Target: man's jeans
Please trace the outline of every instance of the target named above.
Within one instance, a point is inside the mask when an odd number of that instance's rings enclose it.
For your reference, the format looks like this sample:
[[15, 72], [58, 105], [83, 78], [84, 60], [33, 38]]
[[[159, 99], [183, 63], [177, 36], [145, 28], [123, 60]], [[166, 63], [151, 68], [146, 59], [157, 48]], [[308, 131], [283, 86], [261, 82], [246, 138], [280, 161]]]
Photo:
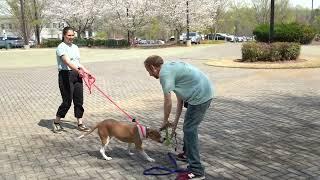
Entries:
[[186, 149], [186, 152], [187, 160], [189, 164], [188, 169], [193, 173], [197, 175], [204, 175], [204, 168], [201, 164], [200, 159], [199, 149], [198, 132], [198, 127], [201, 122], [204, 118], [206, 111], [209, 107], [212, 100], [211, 98], [210, 100], [204, 103], [198, 105], [194, 105], [188, 104], [188, 108], [186, 112], [183, 126], [184, 138], [184, 145]]

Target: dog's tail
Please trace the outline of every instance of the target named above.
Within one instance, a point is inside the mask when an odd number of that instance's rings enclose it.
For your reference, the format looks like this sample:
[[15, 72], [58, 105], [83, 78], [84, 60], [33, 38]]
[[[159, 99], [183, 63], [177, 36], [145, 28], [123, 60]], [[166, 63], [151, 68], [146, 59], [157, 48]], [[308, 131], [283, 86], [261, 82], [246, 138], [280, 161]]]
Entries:
[[99, 123], [94, 127], [93, 127], [90, 131], [85, 133], [78, 137], [80, 139], [84, 137], [85, 136], [89, 135], [90, 134], [98, 127]]

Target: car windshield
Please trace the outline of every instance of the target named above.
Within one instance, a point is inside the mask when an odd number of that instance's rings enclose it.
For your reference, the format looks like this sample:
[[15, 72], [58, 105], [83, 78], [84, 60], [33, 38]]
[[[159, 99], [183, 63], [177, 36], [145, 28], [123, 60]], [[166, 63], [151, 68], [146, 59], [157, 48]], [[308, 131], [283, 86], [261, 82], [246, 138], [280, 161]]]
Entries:
[[20, 37], [9, 37], [6, 39], [11, 40], [22, 40], [22, 38]]
[[196, 36], [196, 33], [189, 33], [189, 36]]

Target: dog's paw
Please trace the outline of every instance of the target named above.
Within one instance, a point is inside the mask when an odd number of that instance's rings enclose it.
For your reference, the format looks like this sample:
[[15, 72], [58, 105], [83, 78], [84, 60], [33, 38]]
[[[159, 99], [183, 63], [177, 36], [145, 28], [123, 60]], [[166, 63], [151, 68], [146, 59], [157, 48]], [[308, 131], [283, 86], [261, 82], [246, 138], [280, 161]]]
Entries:
[[151, 158], [146, 159], [150, 162], [155, 162], [155, 160]]
[[112, 158], [110, 157], [105, 157], [105, 160], [110, 161], [108, 160], [112, 160]]

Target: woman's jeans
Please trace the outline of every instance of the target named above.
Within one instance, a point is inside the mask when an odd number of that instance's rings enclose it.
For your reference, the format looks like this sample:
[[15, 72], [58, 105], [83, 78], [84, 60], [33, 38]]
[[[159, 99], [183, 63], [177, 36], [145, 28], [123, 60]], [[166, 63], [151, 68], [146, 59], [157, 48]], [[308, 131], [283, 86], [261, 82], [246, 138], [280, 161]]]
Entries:
[[213, 99], [211, 99], [206, 102], [198, 105], [194, 105], [188, 104], [188, 108], [186, 112], [183, 126], [184, 138], [184, 144], [186, 151], [187, 160], [189, 164], [188, 168], [193, 174], [200, 175], [204, 175], [204, 168], [201, 164], [200, 159], [199, 148], [198, 131], [198, 127], [201, 122], [204, 118], [206, 112], [209, 107], [212, 100]]

